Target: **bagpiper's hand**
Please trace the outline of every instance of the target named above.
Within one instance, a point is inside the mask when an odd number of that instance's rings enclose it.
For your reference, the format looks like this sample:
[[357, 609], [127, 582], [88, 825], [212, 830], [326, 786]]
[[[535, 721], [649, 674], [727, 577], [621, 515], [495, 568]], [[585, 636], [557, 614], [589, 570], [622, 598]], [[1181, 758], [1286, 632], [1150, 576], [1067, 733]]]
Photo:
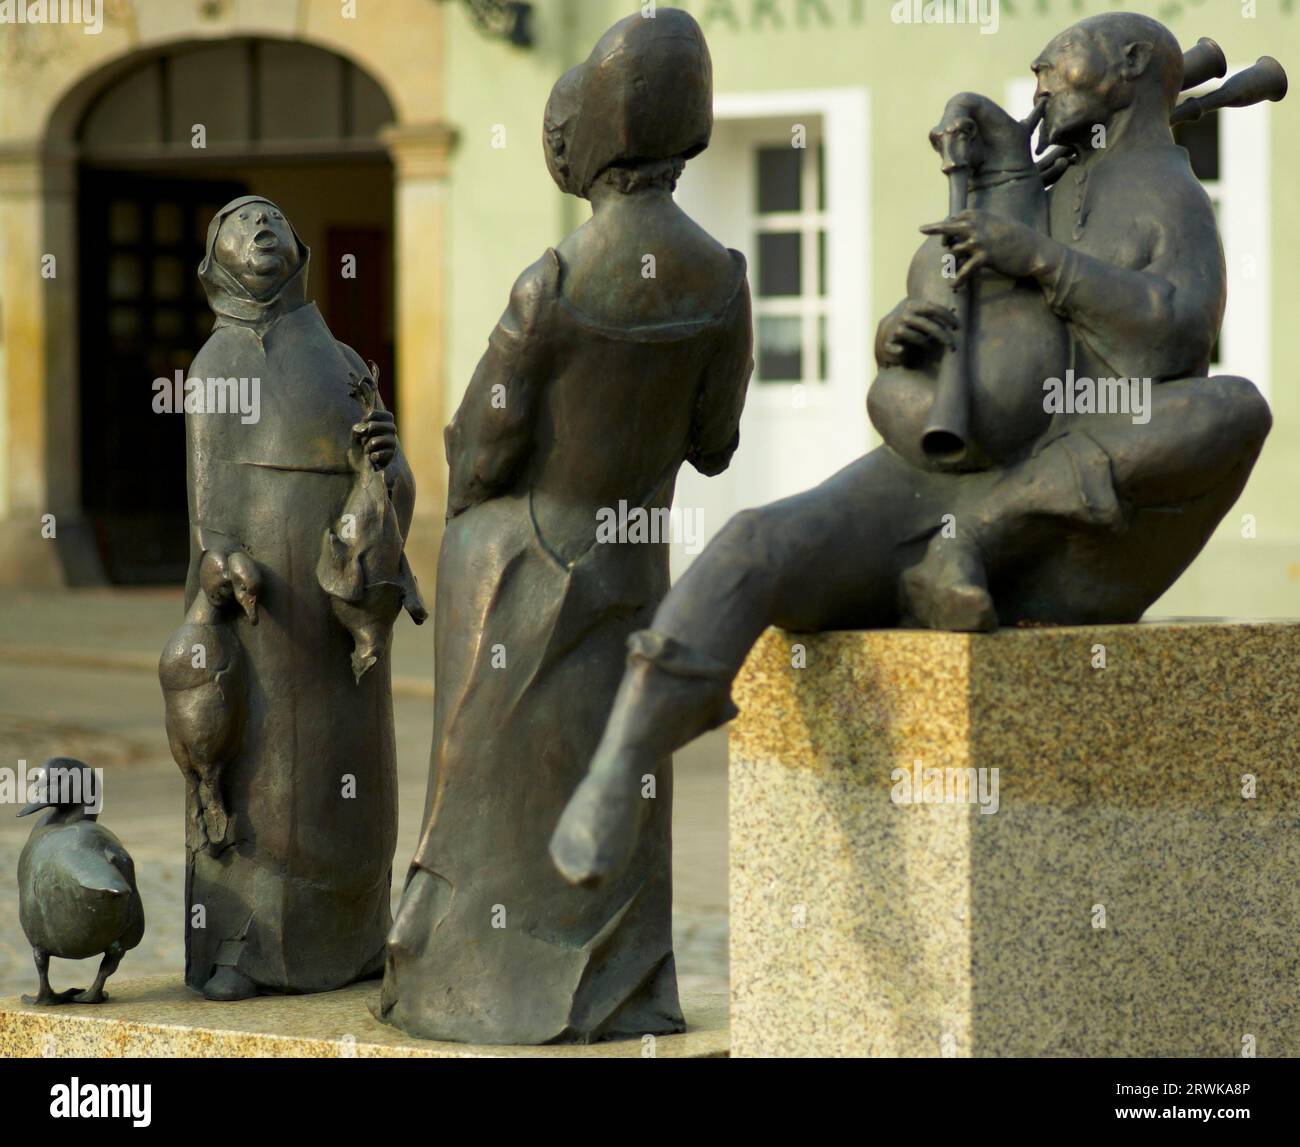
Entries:
[[954, 332], [959, 326], [958, 318], [952, 310], [938, 304], [919, 299], [908, 298], [901, 303], [881, 321], [877, 332], [876, 355], [878, 364], [881, 368], [903, 364], [911, 352], [930, 352], [936, 345], [951, 348], [955, 345]]
[[1023, 278], [1034, 274], [1043, 264], [1043, 235], [1019, 222], [983, 210], [967, 209], [941, 222], [928, 224], [919, 229], [926, 235], [943, 235], [950, 250], [964, 261], [952, 282], [953, 290], [961, 289], [979, 270], [986, 267], [1013, 278]]
[[366, 415], [363, 420], [353, 427], [353, 437], [361, 443], [367, 458], [376, 469], [383, 470], [392, 460], [396, 453], [398, 442], [393, 414], [386, 410], [375, 410]]

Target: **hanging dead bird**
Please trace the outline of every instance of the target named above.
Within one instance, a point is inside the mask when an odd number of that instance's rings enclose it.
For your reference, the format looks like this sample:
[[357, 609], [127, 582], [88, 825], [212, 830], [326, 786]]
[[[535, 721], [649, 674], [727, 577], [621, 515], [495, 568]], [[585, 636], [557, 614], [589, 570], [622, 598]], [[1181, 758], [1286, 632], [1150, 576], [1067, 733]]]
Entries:
[[227, 613], [233, 601], [244, 611], [251, 625], [256, 625], [261, 578], [255, 561], [241, 549], [226, 554], [208, 550], [200, 563], [200, 591], [180, 628], [169, 639], [160, 658], [159, 675], [164, 695], [166, 726], [171, 751], [186, 780], [189, 793], [186, 845], [194, 852], [203, 847], [214, 853], [226, 840], [230, 825], [221, 786], [222, 767], [240, 751], [246, 715], [246, 678], [242, 648]]
[[[334, 614], [353, 637], [352, 670], [357, 683], [388, 648], [392, 625], [403, 606], [417, 624], [422, 624], [428, 615], [404, 552], [404, 541], [397, 515], [392, 505], [382, 467], [377, 467], [366, 454], [364, 442], [355, 434], [348, 458], [357, 476], [335, 529], [326, 529], [317, 570], [318, 583], [330, 597]], [[383, 409], [377, 386], [378, 367], [371, 361], [370, 376], [353, 374], [350, 393], [361, 405], [366, 416]]]
[[[86, 764], [70, 758], [55, 758], [47, 762], [39, 786], [43, 794], [16, 814], [23, 817], [47, 808], [52, 811], [35, 826], [21, 854], [18, 867], [20, 924], [32, 948], [39, 979], [39, 994], [35, 997], [23, 996], [24, 1004], [103, 1003], [105, 982], [116, 970], [125, 953], [140, 944], [146, 926], [132, 859], [113, 832], [97, 823], [95, 775]], [[82, 959], [102, 953], [103, 957], [94, 983], [88, 990], [74, 989], [56, 993], [49, 986], [49, 958]]]

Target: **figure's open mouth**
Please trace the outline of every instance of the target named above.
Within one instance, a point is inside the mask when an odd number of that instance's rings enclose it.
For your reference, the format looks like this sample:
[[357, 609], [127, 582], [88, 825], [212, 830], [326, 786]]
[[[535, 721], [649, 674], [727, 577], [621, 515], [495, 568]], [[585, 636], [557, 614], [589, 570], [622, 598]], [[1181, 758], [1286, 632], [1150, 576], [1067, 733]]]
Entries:
[[265, 250], [271, 250], [277, 247], [279, 242], [278, 237], [275, 232], [269, 229], [261, 229], [253, 238], [253, 244], [260, 249]]

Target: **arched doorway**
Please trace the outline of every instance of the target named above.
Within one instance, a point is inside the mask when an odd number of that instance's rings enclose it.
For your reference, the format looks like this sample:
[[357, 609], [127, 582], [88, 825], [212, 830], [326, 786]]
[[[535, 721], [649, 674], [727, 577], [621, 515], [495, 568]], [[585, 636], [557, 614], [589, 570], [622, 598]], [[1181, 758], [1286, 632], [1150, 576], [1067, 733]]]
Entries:
[[394, 403], [393, 171], [378, 131], [396, 118], [387, 96], [370, 76], [340, 55], [296, 41], [243, 38], [168, 47], [120, 72], [90, 100], [77, 125], [81, 501], [109, 581], [136, 583], [182, 581], [188, 554], [182, 417], [153, 411], [153, 381], [187, 369], [212, 324], [196, 274], [208, 222], [217, 207], [239, 193], [262, 193], [282, 206], [313, 253], [311, 291], [334, 335], [379, 364], [386, 402]]

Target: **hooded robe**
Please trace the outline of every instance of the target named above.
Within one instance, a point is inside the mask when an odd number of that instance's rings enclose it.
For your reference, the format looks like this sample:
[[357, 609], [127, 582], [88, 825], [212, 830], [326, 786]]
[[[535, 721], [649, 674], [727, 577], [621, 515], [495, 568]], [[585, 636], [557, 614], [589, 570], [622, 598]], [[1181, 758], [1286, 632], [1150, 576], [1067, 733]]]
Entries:
[[[224, 849], [187, 852], [186, 983], [201, 989], [219, 965], [231, 965], [265, 992], [329, 991], [380, 971], [390, 916], [390, 881], [397, 826], [394, 729], [388, 652], [357, 682], [351, 669], [352, 636], [337, 619], [316, 574], [324, 536], [337, 522], [354, 483], [347, 450], [361, 410], [349, 387], [368, 368], [355, 351], [334, 339], [306, 292], [310, 251], [295, 234], [301, 264], [273, 297], [257, 300], [218, 263], [213, 250], [222, 221], [241, 207], [264, 198], [236, 198], [210, 224], [200, 276], [217, 321], [190, 369], [190, 378], [259, 378], [260, 420], [246, 425], [237, 414], [186, 412], [191, 561], [186, 596], [187, 610], [198, 591], [198, 564], [208, 548], [244, 549], [263, 575], [258, 625], [238, 614], [229, 621], [244, 652], [248, 682], [247, 715], [240, 752], [225, 766], [222, 781], [231, 824]], [[414, 505], [414, 480], [399, 448], [384, 473], [404, 537]], [[202, 927], [192, 909], [203, 905]]]

